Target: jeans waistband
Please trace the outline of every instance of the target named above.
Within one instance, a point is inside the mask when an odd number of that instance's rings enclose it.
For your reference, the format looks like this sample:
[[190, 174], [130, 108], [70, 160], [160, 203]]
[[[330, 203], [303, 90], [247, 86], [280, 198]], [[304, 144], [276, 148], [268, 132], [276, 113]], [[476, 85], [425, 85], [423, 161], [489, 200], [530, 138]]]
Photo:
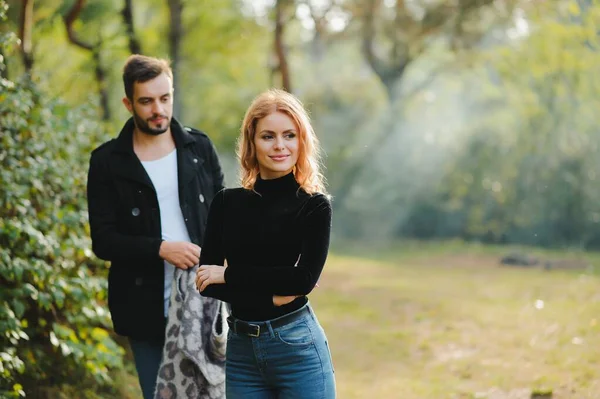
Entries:
[[308, 303], [301, 308], [278, 318], [261, 322], [247, 322], [236, 318], [232, 316], [227, 317], [227, 322], [229, 327], [234, 333], [245, 335], [252, 337], [257, 337], [263, 334], [268, 334], [270, 330], [269, 325], [273, 328], [278, 328], [286, 325], [307, 316], [311, 314], [311, 309]]

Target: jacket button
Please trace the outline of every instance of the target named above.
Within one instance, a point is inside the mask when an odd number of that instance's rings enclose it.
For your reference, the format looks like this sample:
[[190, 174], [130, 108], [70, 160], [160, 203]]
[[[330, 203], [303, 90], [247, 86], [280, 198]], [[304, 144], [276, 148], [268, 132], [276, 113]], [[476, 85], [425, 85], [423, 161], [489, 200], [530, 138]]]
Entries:
[[200, 202], [204, 203], [205, 199], [203, 195], [201, 194], [200, 193], [199, 198]]
[[135, 285], [137, 286], [141, 286], [143, 283], [143, 278], [141, 277], [137, 277], [135, 280]]
[[134, 216], [138, 216], [140, 213], [140, 209], [136, 207], [132, 209], [131, 214]]
[[193, 161], [194, 163], [198, 163], [198, 159], [196, 158], [194, 158]]

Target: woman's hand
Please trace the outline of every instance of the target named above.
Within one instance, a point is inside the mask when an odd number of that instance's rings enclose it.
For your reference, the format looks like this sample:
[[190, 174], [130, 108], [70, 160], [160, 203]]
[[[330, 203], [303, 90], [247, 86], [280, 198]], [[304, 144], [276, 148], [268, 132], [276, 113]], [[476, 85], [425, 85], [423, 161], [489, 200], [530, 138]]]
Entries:
[[197, 289], [201, 292], [210, 284], [221, 284], [225, 283], [224, 273], [225, 273], [226, 266], [212, 265], [202, 265], [197, 269], [196, 284]]
[[273, 304], [276, 306], [282, 306], [292, 302], [293, 301], [297, 298], [301, 297], [302, 295], [287, 296], [273, 295]]

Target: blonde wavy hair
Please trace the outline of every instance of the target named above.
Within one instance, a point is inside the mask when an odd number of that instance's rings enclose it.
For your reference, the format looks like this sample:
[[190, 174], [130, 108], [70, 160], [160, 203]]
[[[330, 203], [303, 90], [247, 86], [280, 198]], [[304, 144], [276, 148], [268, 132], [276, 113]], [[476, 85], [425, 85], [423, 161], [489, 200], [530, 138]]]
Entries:
[[259, 120], [274, 112], [282, 112], [289, 116], [295, 123], [298, 128], [299, 149], [297, 162], [294, 168], [294, 176], [301, 188], [309, 194], [320, 193], [326, 194], [323, 174], [319, 171], [321, 167], [320, 156], [320, 145], [312, 126], [307, 112], [300, 101], [290, 93], [277, 89], [271, 89], [257, 96], [246, 112], [241, 128], [238, 144], [237, 155], [241, 165], [240, 174], [242, 187], [253, 190], [259, 173], [259, 168], [254, 141], [257, 125]]

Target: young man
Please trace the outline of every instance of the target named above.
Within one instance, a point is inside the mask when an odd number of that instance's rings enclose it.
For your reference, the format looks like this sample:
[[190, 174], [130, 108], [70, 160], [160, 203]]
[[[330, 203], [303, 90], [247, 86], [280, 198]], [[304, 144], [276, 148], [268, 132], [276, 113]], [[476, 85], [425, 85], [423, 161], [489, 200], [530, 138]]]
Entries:
[[93, 251], [100, 258], [111, 262], [108, 279], [109, 288], [108, 301], [115, 332], [129, 338], [144, 397], [150, 399], [153, 395], [165, 339], [165, 329], [172, 280], [175, 268], [186, 270], [198, 264], [202, 239], [210, 202], [215, 194], [223, 188], [223, 175], [217, 153], [209, 138], [202, 132], [184, 127], [172, 117], [173, 105], [173, 81], [171, 69], [167, 61], [134, 54], [126, 62], [122, 73], [126, 97], [122, 101], [132, 116], [125, 124], [118, 137], [98, 147], [91, 155], [88, 179], [88, 205]]

